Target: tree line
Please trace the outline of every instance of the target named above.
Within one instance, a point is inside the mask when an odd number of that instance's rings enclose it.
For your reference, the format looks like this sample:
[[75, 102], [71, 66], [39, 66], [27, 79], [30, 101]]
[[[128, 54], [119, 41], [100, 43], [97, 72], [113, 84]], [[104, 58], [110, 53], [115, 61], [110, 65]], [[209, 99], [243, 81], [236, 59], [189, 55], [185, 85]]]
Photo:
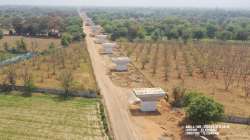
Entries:
[[[42, 8], [30, 7], [26, 9], [21, 7], [11, 7], [7, 8], [3, 8], [0, 12], [0, 28], [2, 28], [8, 30], [10, 35], [36, 36], [39, 37], [43, 36], [48, 37], [46, 36], [53, 37], [61, 37], [63, 33], [65, 33], [69, 34], [73, 41], [74, 40], [81, 40], [84, 36], [84, 34], [82, 28], [82, 21], [77, 12], [76, 9], [66, 8], [56, 8], [52, 9], [48, 8]], [[1, 32], [0, 32], [1, 35], [3, 33]], [[36, 11], [40, 11], [40, 13], [38, 12]]]
[[88, 15], [93, 19], [95, 23], [102, 25], [102, 26], [106, 32], [111, 34], [111, 39], [114, 40], [121, 38], [125, 38], [131, 41], [137, 39], [149, 39], [153, 40], [172, 39], [180, 39], [184, 41], [191, 39], [199, 40], [200, 39], [209, 39], [232, 40], [239, 40], [243, 41], [250, 40], [250, 12], [242, 10], [242, 11], [231, 10], [213, 9], [177, 9], [172, 8], [168, 9], [160, 8], [161, 9], [147, 8], [93, 8], [87, 10]]

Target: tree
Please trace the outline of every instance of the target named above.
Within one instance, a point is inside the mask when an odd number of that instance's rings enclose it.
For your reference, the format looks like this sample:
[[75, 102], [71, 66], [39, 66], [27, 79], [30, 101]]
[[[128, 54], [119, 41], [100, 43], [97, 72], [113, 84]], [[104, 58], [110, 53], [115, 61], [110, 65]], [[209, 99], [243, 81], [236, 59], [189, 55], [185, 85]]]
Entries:
[[148, 55], [144, 55], [142, 58], [141, 63], [142, 67], [141, 68], [143, 71], [145, 68], [145, 66], [148, 62], [149, 64], [149, 56]]
[[182, 30], [181, 38], [183, 39], [184, 43], [185, 44], [186, 44], [188, 40], [191, 36], [191, 30], [188, 28], [184, 28], [186, 29]]
[[204, 96], [199, 96], [195, 98], [194, 98], [188, 106], [186, 110], [187, 116], [190, 121], [194, 124], [204, 125], [207, 124], [213, 123], [219, 121], [223, 118], [224, 112], [224, 107], [220, 104], [209, 98]]
[[70, 95], [70, 91], [72, 90], [74, 78], [73, 77], [72, 71], [64, 70], [66, 71], [63, 71], [60, 75], [60, 81], [62, 86], [64, 90], [64, 96], [67, 97]]
[[35, 87], [33, 80], [33, 77], [31, 72], [29, 72], [28, 67], [24, 67], [22, 75], [22, 79], [24, 84], [24, 95], [27, 96], [31, 96], [32, 91], [36, 88]]
[[239, 57], [237, 55], [233, 54], [229, 55], [231, 54], [227, 52], [227, 53], [223, 54], [225, 55], [224, 61], [222, 66], [222, 70], [223, 74], [222, 74], [225, 87], [225, 90], [228, 91], [231, 85], [234, 83], [235, 79], [234, 77], [238, 69], [238, 67]]
[[204, 38], [206, 34], [206, 30], [204, 28], [200, 27], [195, 27], [193, 30], [192, 35], [194, 39], [199, 39], [197, 40]]
[[178, 31], [176, 30], [179, 30], [175, 27], [171, 29], [167, 34], [168, 39], [178, 39], [179, 35], [178, 36]]
[[174, 100], [172, 104], [176, 107], [180, 107], [183, 106], [183, 97], [186, 91], [186, 89], [180, 86], [175, 87], [173, 89], [173, 93], [172, 91], [174, 98]]
[[5, 51], [8, 52], [9, 50], [9, 44], [6, 42], [4, 42], [3, 46]]
[[8, 82], [7, 83], [11, 85], [11, 90], [15, 88], [16, 82], [16, 76], [17, 78], [16, 69], [14, 66], [15, 65], [10, 65], [7, 69], [5, 73], [6, 73], [6, 78], [4, 79]]
[[154, 30], [155, 31], [151, 34], [151, 38], [154, 40], [152, 41], [159, 41], [157, 40], [161, 39], [161, 33], [159, 29], [158, 29]]
[[158, 55], [160, 54], [158, 54], [160, 46], [158, 42], [157, 44], [155, 53], [153, 57], [152, 68], [153, 69], [152, 73], [154, 76], [157, 72], [158, 59]]
[[0, 41], [2, 39], [4, 35], [2, 30], [0, 30]]
[[208, 24], [206, 28], [207, 28], [207, 36], [210, 38], [214, 38], [216, 34], [217, 30], [217, 26], [213, 23], [209, 23], [211, 24]]
[[51, 42], [48, 47], [48, 51], [51, 52], [53, 52], [55, 49], [56, 48], [54, 43], [52, 42]]
[[26, 43], [23, 38], [21, 39], [16, 42], [16, 48], [18, 49], [16, 49], [18, 53], [26, 53], [27, 51], [27, 47]]
[[222, 40], [232, 40], [233, 38], [233, 33], [229, 31], [225, 31], [227, 30], [223, 31], [217, 34], [219, 35], [217, 37]]
[[248, 31], [241, 30], [236, 33], [236, 38], [237, 40], [246, 41], [248, 39], [249, 33]]
[[31, 96], [31, 94], [35, 88], [35, 86], [31, 75], [30, 78], [27, 79], [24, 84], [25, 90], [25, 95], [30, 96]]
[[65, 47], [69, 46], [69, 45], [72, 41], [72, 36], [70, 34], [66, 34], [66, 33], [62, 35], [61, 40], [61, 44]]
[[13, 27], [18, 35], [22, 34], [23, 23], [22, 25], [23, 21], [23, 19], [19, 17], [17, 17], [13, 19], [12, 24]]

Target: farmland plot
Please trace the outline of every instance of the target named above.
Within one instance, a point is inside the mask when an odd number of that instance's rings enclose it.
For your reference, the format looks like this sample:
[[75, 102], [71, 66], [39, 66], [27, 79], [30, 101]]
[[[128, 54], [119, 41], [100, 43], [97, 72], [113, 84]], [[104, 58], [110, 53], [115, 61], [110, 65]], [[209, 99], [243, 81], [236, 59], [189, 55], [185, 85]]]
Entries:
[[[172, 89], [177, 86], [182, 86], [190, 90], [200, 91], [206, 95], [214, 99], [225, 106], [226, 115], [232, 115], [245, 117], [249, 117], [250, 113], [249, 111], [250, 100], [246, 93], [245, 87], [250, 87], [247, 85], [249, 82], [249, 68], [249, 56], [250, 52], [249, 48], [249, 44], [234, 43], [236, 44], [228, 44], [224, 42], [212, 42], [211, 44], [203, 42], [185, 45], [172, 41], [167, 42], [132, 42], [119, 42], [119, 47], [114, 52], [114, 56], [129, 56], [132, 62], [130, 65], [129, 71], [118, 75], [120, 81], [126, 81], [130, 83], [134, 81], [135, 77], [130, 77], [138, 74], [139, 73], [143, 74], [144, 81], [150, 81], [155, 86], [159, 86], [165, 89], [170, 97], [168, 102], [163, 98], [158, 104], [158, 115], [144, 113], [132, 111], [132, 115], [138, 116], [137, 114], [145, 115], [144, 117], [152, 121], [161, 126], [164, 130], [165, 135], [173, 137], [175, 139], [194, 139], [193, 137], [189, 138], [183, 135], [183, 130], [180, 126], [180, 124], [185, 117], [184, 110], [173, 108], [169, 102], [173, 101]], [[227, 124], [230, 125], [230, 129], [226, 130], [218, 130], [222, 133], [217, 137], [220, 139], [240, 138], [244, 139], [248, 139], [248, 128], [244, 125], [235, 125]], [[227, 90], [226, 88], [228, 75], [224, 75], [226, 66], [232, 63], [237, 69], [237, 71], [231, 71], [234, 69], [230, 69], [230, 73], [234, 72], [233, 75], [233, 81]], [[140, 87], [148, 87], [151, 85], [145, 84], [139, 80], [135, 80], [141, 84]], [[138, 110], [138, 106], [130, 106], [132, 110]], [[241, 137], [236, 132], [244, 132]], [[111, 72], [111, 77], [117, 73]], [[230, 58], [231, 56], [235, 56], [235, 60]], [[138, 87], [132, 84], [131, 88]], [[116, 79], [112, 80], [116, 83]]]
[[62, 72], [66, 70], [72, 72], [74, 79], [74, 89], [79, 90], [85, 90], [89, 89], [94, 90], [96, 89], [96, 85], [92, 71], [88, 54], [85, 47], [83, 43], [72, 43], [69, 47], [65, 48], [55, 47], [48, 49], [47, 45], [46, 48], [41, 55], [36, 56], [29, 60], [24, 61], [1, 69], [0, 76], [2, 83], [6, 81], [6, 73], [12, 68], [14, 68], [14, 72], [16, 76], [16, 85], [24, 85], [23, 76], [24, 73], [29, 73], [31, 76], [35, 86], [49, 88], [62, 88], [60, 80], [60, 76]]
[[2, 93], [0, 96], [0, 121], [1, 125], [0, 130], [0, 139], [20, 140], [24, 140], [28, 139], [33, 140], [66, 140], [70, 139], [79, 140], [103, 140], [107, 139], [104, 132], [99, 110], [99, 103], [98, 99], [73, 98], [66, 100], [61, 100], [60, 97], [49, 95], [42, 95], [37, 93], [30, 97], [22, 97], [19, 93], [13, 92], [6, 95]]
[[250, 78], [249, 74], [250, 66], [250, 49], [249, 44], [245, 43], [210, 42], [198, 42], [186, 45], [172, 41], [167, 42], [149, 43], [121, 43], [120, 51], [125, 55], [130, 56], [134, 65], [144, 74], [146, 78], [152, 82], [156, 86], [160, 86], [170, 93], [174, 87], [178, 85], [186, 87], [187, 89], [200, 91], [213, 98], [224, 105], [227, 114], [240, 116], [249, 117], [250, 113], [248, 107], [250, 103], [249, 100], [249, 92]]

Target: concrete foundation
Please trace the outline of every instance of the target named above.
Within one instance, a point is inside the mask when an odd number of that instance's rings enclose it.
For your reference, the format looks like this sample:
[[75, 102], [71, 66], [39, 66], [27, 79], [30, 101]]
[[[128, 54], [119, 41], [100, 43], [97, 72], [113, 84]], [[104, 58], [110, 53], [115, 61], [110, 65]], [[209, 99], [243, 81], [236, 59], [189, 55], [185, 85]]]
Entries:
[[141, 101], [140, 108], [141, 111], [146, 112], [150, 112], [158, 110], [157, 109], [157, 102], [155, 101]]
[[115, 63], [116, 67], [115, 65], [115, 70], [118, 71], [127, 71], [128, 69], [128, 65], [130, 61], [131, 60], [127, 57], [119, 57], [115, 58], [112, 58], [113, 63]]
[[104, 43], [102, 44], [103, 48], [103, 53], [108, 54], [112, 54], [113, 52], [113, 48], [117, 46], [116, 45], [115, 43]]
[[102, 44], [107, 42], [107, 35], [95, 35], [95, 43], [98, 44]]
[[138, 89], [133, 89], [133, 93], [136, 97], [140, 99], [140, 110], [144, 112], [149, 112], [158, 110], [157, 109], [157, 102], [162, 98], [165, 96], [166, 92], [164, 91], [160, 88], [136, 88]]

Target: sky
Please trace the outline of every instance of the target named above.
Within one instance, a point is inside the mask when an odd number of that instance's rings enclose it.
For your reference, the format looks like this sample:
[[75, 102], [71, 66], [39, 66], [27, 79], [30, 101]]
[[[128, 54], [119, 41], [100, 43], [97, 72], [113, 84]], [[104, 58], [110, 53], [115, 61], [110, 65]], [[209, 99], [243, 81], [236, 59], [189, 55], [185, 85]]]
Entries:
[[131, 6], [154, 7], [200, 7], [221, 8], [250, 8], [250, 0], [0, 0], [0, 5], [49, 5], [53, 6], [57, 5], [62, 6], [60, 5], [75, 6], [112, 6], [127, 7]]

